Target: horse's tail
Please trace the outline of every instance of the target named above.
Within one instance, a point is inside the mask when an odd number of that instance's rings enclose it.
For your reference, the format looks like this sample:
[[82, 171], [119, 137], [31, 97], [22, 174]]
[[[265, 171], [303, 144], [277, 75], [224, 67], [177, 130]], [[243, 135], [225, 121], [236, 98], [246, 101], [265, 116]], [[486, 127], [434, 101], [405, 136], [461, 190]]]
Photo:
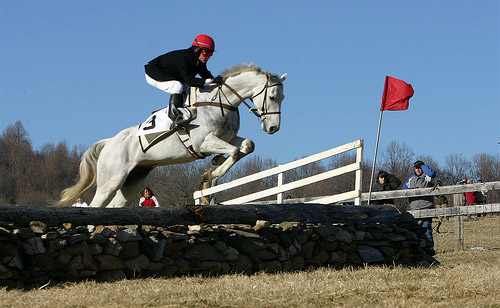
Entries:
[[98, 141], [94, 144], [83, 154], [79, 169], [79, 177], [78, 182], [74, 185], [68, 188], [64, 189], [61, 193], [61, 198], [58, 203], [60, 205], [68, 205], [77, 197], [94, 185], [96, 180], [97, 172], [97, 161], [100, 154], [106, 143], [107, 139]]

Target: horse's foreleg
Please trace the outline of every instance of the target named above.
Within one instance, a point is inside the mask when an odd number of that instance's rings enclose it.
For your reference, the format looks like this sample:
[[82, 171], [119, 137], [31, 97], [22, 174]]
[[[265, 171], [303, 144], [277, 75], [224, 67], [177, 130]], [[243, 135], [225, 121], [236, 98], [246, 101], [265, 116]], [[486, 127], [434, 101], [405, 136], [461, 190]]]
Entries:
[[234, 137], [231, 142], [227, 142], [213, 135], [208, 135], [205, 139], [201, 146], [199, 150], [204, 153], [217, 154], [228, 154], [229, 156], [221, 165], [211, 172], [211, 175], [206, 179], [217, 178], [223, 176], [236, 162], [246, 155], [250, 154], [254, 149], [254, 144], [251, 140], [238, 137]]

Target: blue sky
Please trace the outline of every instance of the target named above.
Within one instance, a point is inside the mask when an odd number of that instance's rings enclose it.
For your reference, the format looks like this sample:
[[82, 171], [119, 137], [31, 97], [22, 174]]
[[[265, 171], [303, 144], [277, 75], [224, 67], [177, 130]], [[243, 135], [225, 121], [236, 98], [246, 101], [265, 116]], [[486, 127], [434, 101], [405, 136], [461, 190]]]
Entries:
[[417, 155], [429, 155], [442, 162], [447, 154], [457, 153], [469, 158], [478, 153], [500, 154], [500, 33], [498, 1], [252, 1], [54, 1], [0, 1], [0, 130], [20, 119], [29, 134], [35, 150], [47, 142], [56, 143], [65, 139], [70, 146], [79, 145], [89, 146], [100, 139], [111, 137], [124, 128], [141, 123], [151, 112], [167, 105], [168, 95], [148, 85], [144, 78], [144, 63], [167, 51], [189, 47], [195, 35], [205, 33], [215, 38], [217, 51], [207, 65], [214, 75], [235, 64], [252, 61], [275, 74], [287, 73], [281, 130], [272, 136], [263, 132], [255, 118], [242, 109], [242, 125], [239, 135], [254, 140], [257, 154], [284, 163], [359, 139], [365, 140], [365, 158], [373, 159], [382, 93], [386, 74], [412, 84], [415, 91], [408, 111], [384, 111], [379, 150], [383, 151], [390, 141], [405, 142]]

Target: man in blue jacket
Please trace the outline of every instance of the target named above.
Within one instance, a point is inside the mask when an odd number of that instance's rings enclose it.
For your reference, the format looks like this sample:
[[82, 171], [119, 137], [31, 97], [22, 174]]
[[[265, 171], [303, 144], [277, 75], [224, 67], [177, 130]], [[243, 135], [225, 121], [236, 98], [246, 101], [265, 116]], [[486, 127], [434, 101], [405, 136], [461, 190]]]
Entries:
[[[403, 186], [403, 189], [423, 188], [430, 187], [434, 187], [434, 180], [436, 176], [435, 172], [433, 169], [426, 165], [421, 161], [419, 160], [414, 163], [414, 174], [407, 179]], [[409, 198], [410, 204], [410, 209], [415, 210], [425, 209], [434, 207], [434, 196], [422, 196], [420, 197], [413, 197]], [[429, 240], [433, 242], [432, 228], [431, 224], [432, 222], [432, 218], [424, 218], [422, 226], [427, 229], [426, 235]]]

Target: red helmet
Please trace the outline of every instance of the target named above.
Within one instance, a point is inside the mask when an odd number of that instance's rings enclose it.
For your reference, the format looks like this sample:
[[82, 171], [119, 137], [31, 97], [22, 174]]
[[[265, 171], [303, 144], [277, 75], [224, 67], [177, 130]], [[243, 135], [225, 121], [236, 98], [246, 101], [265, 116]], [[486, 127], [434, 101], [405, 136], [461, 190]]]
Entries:
[[213, 52], [215, 49], [215, 43], [213, 39], [210, 36], [203, 34], [199, 35], [194, 39], [194, 40], [191, 46], [197, 46], [202, 48], [207, 49]]

